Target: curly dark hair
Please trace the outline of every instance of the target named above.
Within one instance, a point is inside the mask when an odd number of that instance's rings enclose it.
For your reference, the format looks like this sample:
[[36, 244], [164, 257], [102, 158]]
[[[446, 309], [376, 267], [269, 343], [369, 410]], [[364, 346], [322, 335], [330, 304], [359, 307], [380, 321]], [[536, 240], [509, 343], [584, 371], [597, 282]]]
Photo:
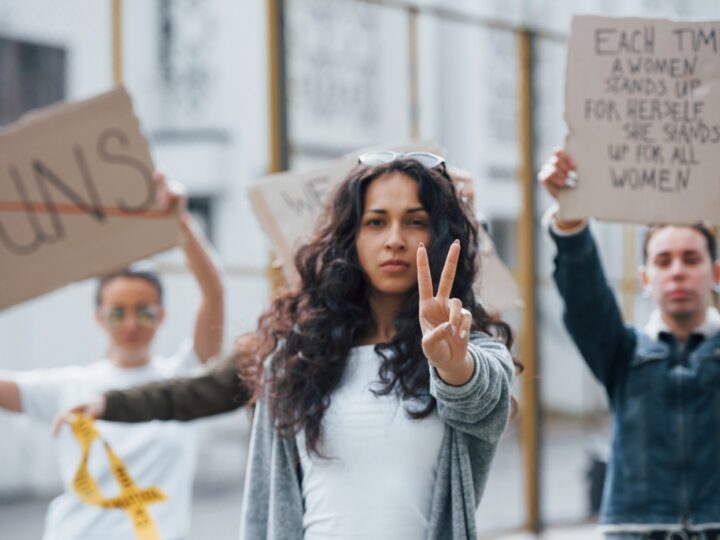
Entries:
[[[430, 242], [427, 250], [435, 290], [451, 243], [459, 238], [462, 248], [451, 296], [459, 299], [473, 317], [472, 329], [494, 335], [510, 348], [513, 340], [510, 325], [489, 315], [475, 297], [472, 286], [478, 271], [478, 225], [466, 203], [460, 198], [444, 168], [429, 169], [414, 160], [405, 158], [376, 166], [357, 166], [333, 193], [311, 238], [297, 250], [294, 261], [300, 279], [298, 284], [279, 293], [259, 319], [257, 332], [259, 342], [255, 354], [241, 366], [241, 375], [252, 390], [254, 404], [265, 392], [279, 435], [289, 439], [304, 430], [308, 452], [321, 456], [322, 420], [345, 370], [349, 352], [361, 336], [373, 328], [374, 323], [369, 301], [370, 287], [359, 262], [356, 247], [356, 238], [361, 222], [365, 192], [372, 181], [390, 173], [401, 173], [417, 181], [420, 201], [429, 215]], [[415, 419], [427, 417], [437, 405], [429, 391], [429, 369], [421, 347], [422, 334], [418, 319], [418, 293], [416, 289], [410, 293], [406, 305], [395, 317], [395, 335], [389, 342], [377, 344], [374, 349], [382, 358], [376, 395], [394, 394], [404, 400], [415, 399], [413, 406], [406, 405], [406, 414]]]

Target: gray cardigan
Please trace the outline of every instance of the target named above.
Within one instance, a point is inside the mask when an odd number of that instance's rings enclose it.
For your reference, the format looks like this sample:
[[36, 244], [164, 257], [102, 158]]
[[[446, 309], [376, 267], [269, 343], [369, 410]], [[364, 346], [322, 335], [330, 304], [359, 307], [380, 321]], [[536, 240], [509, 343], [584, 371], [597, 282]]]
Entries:
[[[431, 368], [430, 392], [437, 400], [438, 413], [446, 426], [441, 448], [432, 498], [428, 540], [467, 540], [476, 538], [475, 513], [487, 479], [490, 466], [501, 435], [507, 423], [510, 405], [510, 386], [514, 371], [511, 356], [504, 345], [484, 334], [473, 333], [468, 350], [476, 365], [471, 381], [460, 387], [445, 384]], [[300, 467], [295, 444], [278, 436], [266, 402], [261, 400], [255, 408], [244, 491], [240, 536], [242, 540], [302, 540], [304, 506], [301, 489]]]

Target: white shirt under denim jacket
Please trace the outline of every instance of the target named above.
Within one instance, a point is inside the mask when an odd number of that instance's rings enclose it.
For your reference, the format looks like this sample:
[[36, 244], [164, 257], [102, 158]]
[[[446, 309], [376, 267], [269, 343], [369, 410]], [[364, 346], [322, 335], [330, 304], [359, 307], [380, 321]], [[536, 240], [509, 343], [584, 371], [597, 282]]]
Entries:
[[[437, 399], [437, 414], [444, 424], [440, 448], [429, 498], [430, 506], [424, 538], [431, 540], [468, 540], [476, 538], [475, 515], [499, 440], [507, 424], [510, 407], [510, 389], [514, 368], [510, 354], [504, 345], [484, 334], [472, 333], [468, 350], [475, 364], [473, 377], [463, 386], [452, 386], [443, 382], [431, 367], [430, 393]], [[258, 403], [254, 415], [243, 501], [241, 535], [242, 540], [301, 540], [305, 537], [304, 522], [306, 502], [303, 496], [303, 472], [295, 440], [278, 437], [266, 400]], [[393, 474], [393, 470], [382, 463], [377, 463], [360, 472], [370, 478], [378, 478]], [[384, 482], [371, 482], [366, 478], [361, 486], [348, 483], [345, 489], [382, 489]], [[402, 528], [402, 524], [390, 522], [381, 538], [398, 538], [391, 532]], [[381, 444], [387, 447], [394, 443], [390, 432], [387, 441], [368, 438], [373, 444]], [[361, 519], [367, 508], [360, 506], [355, 509]], [[373, 493], [366, 493], [364, 497], [372, 497]], [[412, 453], [405, 458], [414, 459]], [[427, 418], [416, 421], [422, 424]]]
[[550, 227], [551, 236], [557, 247], [554, 278], [565, 305], [564, 320], [568, 330], [590, 369], [607, 391], [612, 417], [612, 444], [601, 508], [600, 519], [603, 532], [623, 535], [659, 530], [701, 530], [720, 529], [720, 315], [711, 308], [704, 323], [694, 331], [684, 344], [680, 344], [662, 323], [659, 314], [654, 315], [644, 330], [625, 326], [612, 291], [607, 283], [592, 235], [587, 225], [571, 233], [562, 234]]

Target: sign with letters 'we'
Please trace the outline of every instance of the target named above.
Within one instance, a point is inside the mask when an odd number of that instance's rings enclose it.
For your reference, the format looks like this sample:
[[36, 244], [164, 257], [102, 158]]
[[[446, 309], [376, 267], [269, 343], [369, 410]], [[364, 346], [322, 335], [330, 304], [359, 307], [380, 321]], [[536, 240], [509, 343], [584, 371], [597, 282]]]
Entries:
[[179, 243], [179, 226], [177, 217], [157, 207], [153, 167], [146, 141], [142, 135], [128, 95], [122, 87], [79, 103], [58, 105], [32, 112], [0, 132], [0, 310], [55, 289], [68, 283], [121, 268], [136, 260], [173, 247]]
[[578, 16], [573, 19], [568, 49], [565, 116], [569, 132], [566, 148], [578, 166], [578, 187], [562, 193], [559, 199], [561, 218], [568, 219], [593, 217], [614, 221], [645, 223], [693, 223], [704, 220], [720, 224], [720, 22], [676, 22], [667, 20]]

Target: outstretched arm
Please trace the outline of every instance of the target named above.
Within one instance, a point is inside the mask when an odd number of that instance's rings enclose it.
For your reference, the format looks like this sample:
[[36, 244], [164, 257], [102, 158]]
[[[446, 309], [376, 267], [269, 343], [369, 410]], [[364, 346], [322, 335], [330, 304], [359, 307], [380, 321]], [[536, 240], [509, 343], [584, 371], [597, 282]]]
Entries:
[[[553, 276], [564, 304], [564, 319], [565, 325], [587, 364], [598, 380], [610, 389], [619, 371], [624, 368], [623, 362], [635, 347], [635, 333], [625, 325], [614, 295], [605, 276], [597, 248], [585, 221], [563, 222], [554, 213], [551, 217], [550, 232], [557, 249]], [[540, 171], [538, 179], [552, 197], [556, 197], [560, 191], [573, 188], [576, 182], [575, 171], [576, 167], [570, 156], [562, 149], [557, 149]]]
[[172, 420], [187, 421], [229, 412], [245, 405], [249, 397], [247, 390], [240, 383], [232, 358], [229, 358], [205, 375], [161, 381], [122, 391], [109, 391], [104, 396], [105, 406], [98, 416], [102, 420], [121, 422], [140, 422], [152, 420]]
[[95, 418], [108, 421], [133, 423], [155, 420], [167, 420], [188, 421], [228, 412], [244, 406], [249, 398], [249, 393], [238, 377], [233, 356], [225, 359], [211, 370], [201, 376], [163, 380], [124, 390], [113, 390], [99, 396], [88, 402], [75, 406], [59, 417], [54, 430], [58, 430], [64, 418], [73, 413], [87, 414]]

